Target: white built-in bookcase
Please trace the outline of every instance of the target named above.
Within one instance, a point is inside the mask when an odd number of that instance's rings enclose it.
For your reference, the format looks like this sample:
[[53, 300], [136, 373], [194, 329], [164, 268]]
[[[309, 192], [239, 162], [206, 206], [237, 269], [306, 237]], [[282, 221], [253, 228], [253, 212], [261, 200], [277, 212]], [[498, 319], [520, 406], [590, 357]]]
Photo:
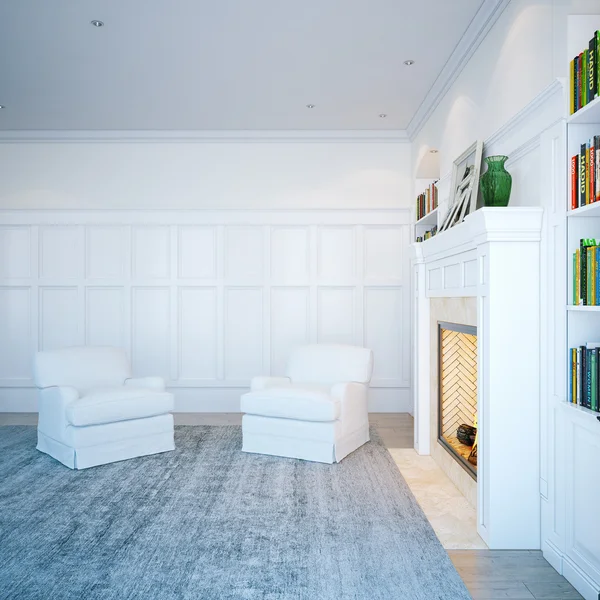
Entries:
[[[422, 236], [427, 231], [438, 225], [439, 227], [438, 216], [440, 212], [439, 207], [431, 211], [420, 219], [416, 221], [416, 209], [413, 203], [413, 210], [412, 221], [413, 225], [411, 233], [411, 243], [415, 242], [417, 236]], [[429, 186], [437, 181], [437, 179], [416, 179], [414, 189], [415, 191], [414, 196], [415, 200], [418, 195], [426, 191]]]
[[[556, 156], [559, 163], [547, 172], [554, 178], [555, 205], [548, 213], [549, 241], [548, 245], [549, 279], [548, 291], [558, 300], [548, 300], [556, 309], [549, 311], [549, 341], [552, 345], [549, 376], [545, 434], [546, 452], [542, 452], [543, 459], [541, 476], [542, 512], [542, 549], [547, 560], [572, 583], [587, 600], [600, 598], [600, 461], [600, 424], [597, 413], [569, 403], [569, 348], [600, 340], [600, 306], [573, 306], [573, 256], [581, 238], [600, 238], [600, 201], [571, 211], [571, 157], [580, 152], [581, 144], [600, 133], [600, 97], [574, 114], [566, 117], [559, 152], [549, 152], [548, 157]], [[600, 16], [569, 16], [568, 27], [568, 60], [586, 47], [595, 30], [600, 28]], [[568, 80], [565, 92], [565, 112], [568, 116], [569, 84]]]

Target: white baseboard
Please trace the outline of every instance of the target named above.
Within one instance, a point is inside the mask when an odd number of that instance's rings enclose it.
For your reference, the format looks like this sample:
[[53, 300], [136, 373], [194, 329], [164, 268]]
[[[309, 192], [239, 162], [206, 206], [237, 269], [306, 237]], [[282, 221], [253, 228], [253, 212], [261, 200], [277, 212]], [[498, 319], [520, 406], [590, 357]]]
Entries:
[[[208, 413], [239, 412], [240, 402], [240, 396], [248, 389], [244, 388], [175, 388], [170, 390], [175, 394], [175, 412]], [[411, 399], [410, 388], [371, 388], [369, 392], [369, 411], [375, 413], [406, 413], [411, 409]], [[38, 412], [36, 388], [0, 388], [0, 412]]]
[[567, 557], [563, 555], [563, 575], [586, 600], [600, 600], [600, 586], [594, 582], [573, 562]]
[[561, 552], [551, 544], [545, 541], [542, 545], [543, 556], [558, 573], [562, 575], [563, 569], [563, 556]]
[[545, 542], [543, 545], [543, 556], [558, 572], [563, 575], [586, 600], [600, 600], [600, 585], [591, 580], [579, 567], [552, 544]]

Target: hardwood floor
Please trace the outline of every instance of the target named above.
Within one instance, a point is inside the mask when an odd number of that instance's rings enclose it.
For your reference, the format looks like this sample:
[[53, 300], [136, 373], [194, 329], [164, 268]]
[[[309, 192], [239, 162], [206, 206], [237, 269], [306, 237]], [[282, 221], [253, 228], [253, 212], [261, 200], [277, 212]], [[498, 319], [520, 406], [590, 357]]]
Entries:
[[[448, 550], [448, 554], [465, 583], [474, 600], [563, 600], [582, 599], [575, 589], [545, 561], [540, 551], [459, 550]], [[370, 416], [371, 424], [376, 427], [383, 441], [388, 448], [413, 448], [413, 421], [411, 416], [406, 414], [391, 414], [375, 413]], [[241, 415], [237, 413], [177, 413], [174, 418], [177, 425], [241, 425]], [[37, 425], [37, 414], [27, 413], [0, 413], [0, 425]]]

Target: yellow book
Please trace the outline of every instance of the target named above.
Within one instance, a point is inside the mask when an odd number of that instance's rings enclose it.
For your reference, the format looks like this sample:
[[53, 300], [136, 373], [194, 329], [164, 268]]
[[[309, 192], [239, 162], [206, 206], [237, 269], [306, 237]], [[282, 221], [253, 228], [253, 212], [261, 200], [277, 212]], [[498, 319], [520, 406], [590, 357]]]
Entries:
[[574, 84], [575, 72], [575, 62], [573, 59], [570, 63], [570, 114], [573, 114], [575, 111], [575, 88]]

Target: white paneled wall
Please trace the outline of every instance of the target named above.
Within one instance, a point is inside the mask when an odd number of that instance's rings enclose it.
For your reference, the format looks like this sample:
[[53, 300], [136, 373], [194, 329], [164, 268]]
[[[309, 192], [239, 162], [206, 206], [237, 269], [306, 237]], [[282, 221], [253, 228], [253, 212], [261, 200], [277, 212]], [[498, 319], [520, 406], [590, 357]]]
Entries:
[[282, 373], [288, 355], [295, 346], [311, 342], [336, 342], [371, 346], [375, 353], [372, 410], [409, 410], [410, 337], [408, 275], [409, 211], [403, 210], [277, 211], [8, 211], [0, 212], [0, 410], [37, 410], [32, 385], [31, 362], [33, 351], [79, 344], [124, 346], [130, 354], [135, 375], [162, 374], [176, 394], [178, 410], [221, 411], [237, 410], [239, 396], [253, 375]]

